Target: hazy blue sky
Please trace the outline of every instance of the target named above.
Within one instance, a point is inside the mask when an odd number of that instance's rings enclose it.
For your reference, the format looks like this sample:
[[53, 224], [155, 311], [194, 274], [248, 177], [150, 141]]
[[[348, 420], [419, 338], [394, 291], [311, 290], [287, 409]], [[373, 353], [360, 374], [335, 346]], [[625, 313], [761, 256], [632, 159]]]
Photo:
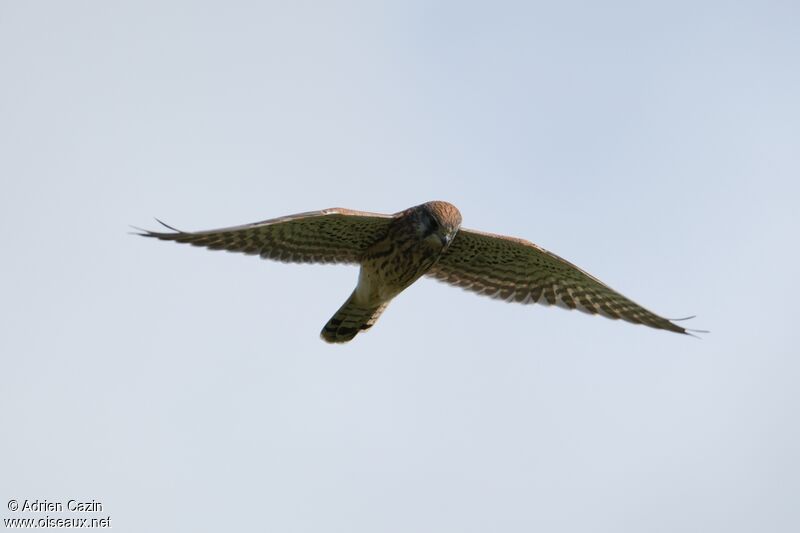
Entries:
[[[797, 326], [800, 135], [800, 4], [794, 1], [686, 2], [136, 2], [0, 0], [0, 220], [2, 224], [0, 440], [0, 518], [43, 516], [7, 511], [7, 499], [100, 500], [116, 531], [433, 532], [800, 532], [800, 363]], [[392, 213], [435, 198], [457, 204], [468, 227], [527, 238], [569, 259], [647, 307], [667, 316], [699, 315], [690, 325], [713, 331], [699, 340], [563, 310], [503, 304], [424, 279], [397, 298], [372, 330], [344, 347], [324, 344], [317, 333], [352, 290], [358, 273], [353, 267], [286, 265], [129, 236], [128, 224], [155, 228], [154, 215], [186, 230], [232, 225], [333, 206]]]

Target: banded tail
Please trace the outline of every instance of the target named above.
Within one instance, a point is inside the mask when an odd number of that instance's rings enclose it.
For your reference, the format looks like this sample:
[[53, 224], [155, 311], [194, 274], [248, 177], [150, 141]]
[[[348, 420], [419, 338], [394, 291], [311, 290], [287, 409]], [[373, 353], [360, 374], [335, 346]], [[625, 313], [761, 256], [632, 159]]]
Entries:
[[344, 343], [353, 339], [359, 332], [369, 329], [377, 320], [388, 305], [388, 301], [377, 306], [360, 305], [355, 302], [355, 291], [323, 328], [320, 335], [324, 341], [331, 343]]

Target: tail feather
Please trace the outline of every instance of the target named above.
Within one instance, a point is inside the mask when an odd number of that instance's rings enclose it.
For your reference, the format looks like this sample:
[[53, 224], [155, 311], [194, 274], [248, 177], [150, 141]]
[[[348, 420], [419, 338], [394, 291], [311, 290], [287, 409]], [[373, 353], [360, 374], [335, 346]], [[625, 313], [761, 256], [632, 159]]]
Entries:
[[325, 341], [332, 343], [344, 343], [350, 341], [360, 332], [368, 329], [375, 323], [387, 306], [388, 302], [380, 304], [377, 306], [365, 306], [357, 304], [354, 299], [355, 295], [354, 292], [322, 329], [321, 336]]

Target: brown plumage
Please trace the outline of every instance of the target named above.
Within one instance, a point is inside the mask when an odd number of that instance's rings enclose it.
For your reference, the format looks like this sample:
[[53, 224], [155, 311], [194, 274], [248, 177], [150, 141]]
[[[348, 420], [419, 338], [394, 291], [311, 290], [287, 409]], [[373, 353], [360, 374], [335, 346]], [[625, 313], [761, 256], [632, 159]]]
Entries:
[[361, 265], [358, 283], [350, 297], [322, 329], [321, 337], [328, 342], [343, 343], [372, 326], [394, 297], [424, 275], [488, 296], [514, 302], [554, 305], [680, 333], [687, 333], [686, 329], [641, 307], [574, 265], [528, 241], [460, 228], [461, 215], [454, 205], [435, 200], [392, 215], [353, 211], [337, 208], [299, 214], [241, 226], [200, 232], [184, 232], [177, 230], [169, 233], [142, 231], [143, 236], [244, 253], [287, 262], [353, 263]]

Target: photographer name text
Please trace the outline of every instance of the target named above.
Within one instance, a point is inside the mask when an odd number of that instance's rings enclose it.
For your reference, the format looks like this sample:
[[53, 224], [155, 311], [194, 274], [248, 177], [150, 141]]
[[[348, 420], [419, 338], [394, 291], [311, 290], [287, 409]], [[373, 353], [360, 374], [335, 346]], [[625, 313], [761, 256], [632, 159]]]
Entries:
[[103, 511], [103, 503], [95, 500], [87, 501], [82, 501], [74, 499], [70, 499], [65, 503], [61, 501], [52, 501], [35, 499], [31, 500], [26, 499], [21, 502], [15, 500], [9, 501], [9, 510], [20, 512], [81, 512], [94, 513]]

